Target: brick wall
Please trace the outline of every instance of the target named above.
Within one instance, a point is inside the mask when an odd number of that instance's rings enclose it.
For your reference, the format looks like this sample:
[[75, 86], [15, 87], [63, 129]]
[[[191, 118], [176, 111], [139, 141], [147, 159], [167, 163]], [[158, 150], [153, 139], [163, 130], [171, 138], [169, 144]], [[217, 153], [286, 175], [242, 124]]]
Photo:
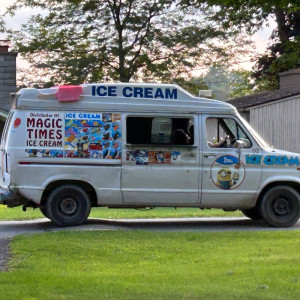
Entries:
[[7, 111], [10, 109], [10, 93], [16, 92], [16, 59], [17, 53], [13, 52], [0, 52], [0, 109]]

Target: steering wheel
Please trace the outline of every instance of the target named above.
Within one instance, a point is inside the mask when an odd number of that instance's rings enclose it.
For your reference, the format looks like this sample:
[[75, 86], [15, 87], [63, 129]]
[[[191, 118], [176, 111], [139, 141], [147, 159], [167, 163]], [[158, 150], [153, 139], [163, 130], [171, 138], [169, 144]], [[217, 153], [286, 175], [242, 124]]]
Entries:
[[234, 137], [235, 138], [230, 139], [231, 144], [233, 145], [238, 139]]

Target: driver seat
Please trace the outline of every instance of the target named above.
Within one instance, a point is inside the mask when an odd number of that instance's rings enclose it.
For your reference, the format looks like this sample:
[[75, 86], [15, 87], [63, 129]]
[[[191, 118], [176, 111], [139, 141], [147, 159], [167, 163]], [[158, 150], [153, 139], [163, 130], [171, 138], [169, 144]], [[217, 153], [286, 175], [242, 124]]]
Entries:
[[189, 139], [190, 139], [188, 135], [187, 135], [183, 129], [176, 129], [173, 134], [172, 137], [172, 144], [175, 145], [188, 145], [189, 143]]

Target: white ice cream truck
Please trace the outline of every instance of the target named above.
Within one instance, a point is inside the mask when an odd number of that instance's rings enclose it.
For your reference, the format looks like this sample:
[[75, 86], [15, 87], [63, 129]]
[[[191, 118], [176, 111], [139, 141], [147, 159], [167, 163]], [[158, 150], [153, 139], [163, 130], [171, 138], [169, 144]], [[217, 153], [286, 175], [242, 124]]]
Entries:
[[233, 106], [223, 102], [195, 97], [176, 85], [119, 83], [111, 84], [97, 84], [76, 86], [64, 86], [47, 89], [22, 89], [17, 93], [4, 129], [1, 145], [1, 203], [10, 207], [19, 206], [39, 208], [44, 215], [60, 226], [76, 225], [85, 222], [92, 207], [127, 208], [162, 207], [179, 207], [218, 208], [226, 210], [241, 210], [248, 218], [265, 220], [269, 225], [279, 227], [293, 226], [299, 218], [300, 196], [300, 155], [270, 148], [239, 114]]

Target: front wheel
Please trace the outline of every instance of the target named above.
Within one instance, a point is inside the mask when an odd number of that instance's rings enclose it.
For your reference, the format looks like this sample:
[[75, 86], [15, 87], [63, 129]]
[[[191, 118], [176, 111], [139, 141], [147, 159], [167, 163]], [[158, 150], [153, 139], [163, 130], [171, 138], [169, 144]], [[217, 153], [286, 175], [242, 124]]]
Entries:
[[79, 225], [85, 222], [89, 215], [91, 208], [91, 202], [87, 193], [81, 188], [77, 186], [68, 184], [69, 185], [63, 185], [58, 187], [51, 192], [47, 200], [46, 205], [46, 211], [47, 215], [51, 220], [54, 224], [61, 226], [70, 226]]
[[300, 197], [298, 192], [293, 188], [288, 186], [280, 185], [269, 189], [263, 197], [260, 206], [260, 213], [264, 220], [270, 225], [274, 227], [288, 227], [294, 225], [298, 221], [300, 212]]

